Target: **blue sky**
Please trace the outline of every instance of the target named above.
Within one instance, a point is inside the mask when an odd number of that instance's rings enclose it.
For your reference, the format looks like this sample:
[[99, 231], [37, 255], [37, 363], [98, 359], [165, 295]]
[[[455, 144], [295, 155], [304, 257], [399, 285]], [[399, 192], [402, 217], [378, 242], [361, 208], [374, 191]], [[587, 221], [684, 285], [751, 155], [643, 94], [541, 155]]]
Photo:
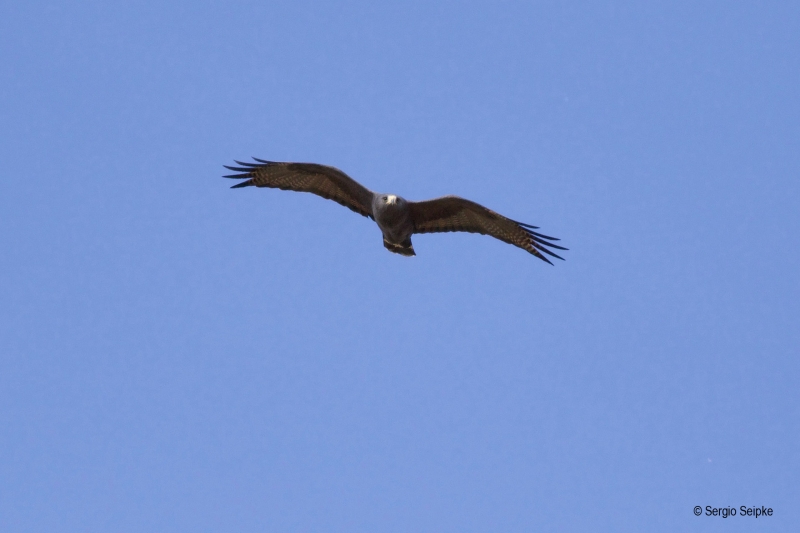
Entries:
[[[800, 526], [800, 327], [799, 178], [800, 165], [800, 8], [789, 2], [396, 3], [248, 2], [124, 3], [5, 2], [0, 8], [0, 158], [3, 164], [0, 227], [0, 525], [2, 531], [786, 531]], [[561, 238], [570, 251], [553, 267], [497, 240], [470, 234], [417, 235], [412, 260], [386, 252], [375, 223], [312, 195], [253, 188], [231, 191], [222, 165], [250, 157], [334, 164], [372, 189], [416, 200], [457, 193]], [[694, 517], [695, 506], [772, 506], [769, 519]]]

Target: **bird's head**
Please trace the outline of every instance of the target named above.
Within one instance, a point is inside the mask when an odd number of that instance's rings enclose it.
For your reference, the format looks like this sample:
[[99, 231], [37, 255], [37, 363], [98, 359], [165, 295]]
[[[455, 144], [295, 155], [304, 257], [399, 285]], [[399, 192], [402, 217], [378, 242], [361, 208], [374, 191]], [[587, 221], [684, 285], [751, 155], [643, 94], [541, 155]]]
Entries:
[[405, 206], [406, 201], [401, 197], [395, 195], [389, 194], [382, 194], [378, 196], [378, 202], [383, 206], [401, 207]]

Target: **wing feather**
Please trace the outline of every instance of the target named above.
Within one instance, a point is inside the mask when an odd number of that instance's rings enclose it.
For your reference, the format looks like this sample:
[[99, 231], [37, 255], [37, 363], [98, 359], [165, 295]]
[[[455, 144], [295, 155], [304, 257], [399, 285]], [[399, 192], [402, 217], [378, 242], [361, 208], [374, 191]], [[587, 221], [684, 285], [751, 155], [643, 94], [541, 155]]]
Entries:
[[228, 178], [247, 180], [232, 186], [236, 188], [251, 186], [275, 188], [300, 192], [308, 192], [336, 202], [364, 216], [372, 218], [372, 206], [373, 192], [363, 186], [338, 169], [328, 166], [309, 163], [274, 162], [253, 158], [257, 163], [247, 163], [236, 161], [238, 167], [225, 165], [225, 167], [238, 173], [224, 176]]
[[408, 202], [415, 233], [453, 232], [458, 231], [488, 235], [523, 249], [542, 260], [552, 264], [543, 253], [559, 259], [564, 259], [553, 252], [549, 248], [563, 250], [567, 249], [552, 242], [560, 240], [531, 231], [535, 226], [514, 221], [479, 204], [456, 196], [447, 196], [420, 202]]

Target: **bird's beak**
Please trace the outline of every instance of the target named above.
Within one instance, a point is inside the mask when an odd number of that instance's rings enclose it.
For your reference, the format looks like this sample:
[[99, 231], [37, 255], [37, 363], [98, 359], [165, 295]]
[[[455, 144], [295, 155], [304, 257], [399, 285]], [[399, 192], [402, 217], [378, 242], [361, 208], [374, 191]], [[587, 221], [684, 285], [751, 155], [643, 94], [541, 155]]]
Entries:
[[390, 204], [396, 204], [397, 197], [394, 195], [389, 195], [387, 198], [387, 203]]

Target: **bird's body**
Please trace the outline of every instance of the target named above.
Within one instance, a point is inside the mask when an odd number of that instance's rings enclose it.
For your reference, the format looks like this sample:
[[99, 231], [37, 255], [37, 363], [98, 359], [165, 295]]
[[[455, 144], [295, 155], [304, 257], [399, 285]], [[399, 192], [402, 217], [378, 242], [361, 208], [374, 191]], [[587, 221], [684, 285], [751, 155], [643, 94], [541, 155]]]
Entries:
[[411, 256], [415, 255], [410, 237], [413, 233], [414, 228], [407, 201], [401, 197], [389, 194], [375, 194], [372, 204], [372, 214], [383, 235], [384, 246], [389, 250], [402, 255]]
[[561, 259], [550, 248], [567, 250], [553, 242], [560, 240], [533, 231], [536, 227], [511, 220], [474, 202], [455, 196], [448, 196], [420, 202], [410, 202], [397, 195], [376, 193], [364, 187], [341, 171], [333, 167], [309, 163], [287, 163], [264, 161], [256, 158], [257, 163], [242, 163], [238, 161], [239, 167], [225, 167], [240, 173], [224, 177], [247, 180], [232, 186], [236, 188], [249, 186], [268, 187], [312, 193], [337, 202], [362, 215], [374, 219], [383, 234], [384, 246], [391, 252], [407, 256], [415, 255], [410, 237], [415, 233], [449, 232], [458, 231], [486, 234], [523, 249], [546, 262], [551, 263], [542, 253]]

